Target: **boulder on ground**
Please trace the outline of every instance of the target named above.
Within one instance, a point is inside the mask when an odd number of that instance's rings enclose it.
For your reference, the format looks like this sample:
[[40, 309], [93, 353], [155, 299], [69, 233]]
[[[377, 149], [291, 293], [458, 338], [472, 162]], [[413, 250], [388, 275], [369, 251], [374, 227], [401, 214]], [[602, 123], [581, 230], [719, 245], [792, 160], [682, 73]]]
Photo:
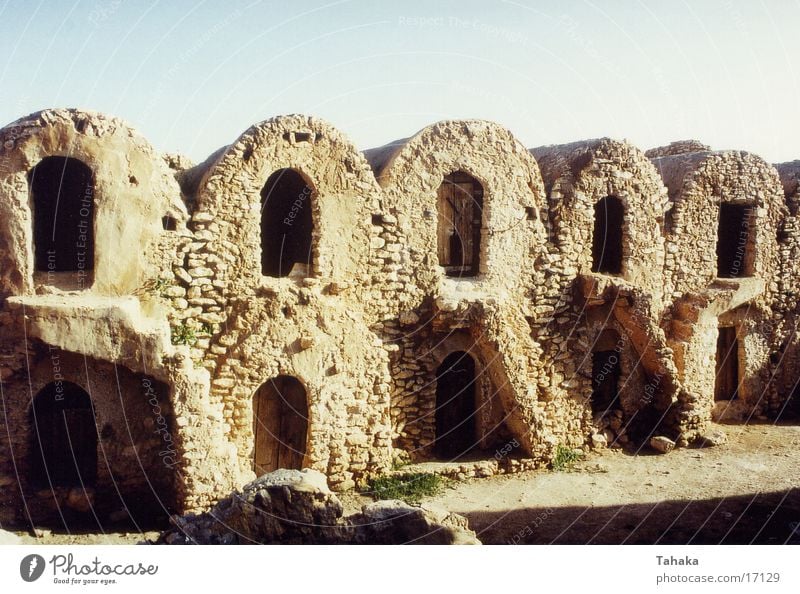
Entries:
[[430, 505], [413, 506], [398, 500], [382, 500], [363, 506], [361, 513], [346, 518], [347, 524], [353, 527], [352, 544], [481, 544], [474, 532], [469, 529], [467, 521], [464, 517]]
[[649, 443], [651, 448], [658, 452], [663, 454], [667, 453], [671, 451], [675, 448], [676, 443], [672, 440], [664, 436], [656, 436], [651, 438]]
[[364, 506], [361, 512], [344, 519], [342, 504], [328, 486], [324, 475], [316, 470], [279, 470], [263, 475], [219, 503], [206, 513], [172, 518], [173, 528], [161, 534], [157, 541], [161, 544], [466, 544], [480, 544], [464, 518], [446, 511], [424, 506], [413, 506], [397, 501], [381, 501]]
[[699, 447], [711, 447], [723, 445], [727, 442], [727, 434], [723, 431], [719, 429], [712, 429], [702, 434], [697, 440], [696, 443]]

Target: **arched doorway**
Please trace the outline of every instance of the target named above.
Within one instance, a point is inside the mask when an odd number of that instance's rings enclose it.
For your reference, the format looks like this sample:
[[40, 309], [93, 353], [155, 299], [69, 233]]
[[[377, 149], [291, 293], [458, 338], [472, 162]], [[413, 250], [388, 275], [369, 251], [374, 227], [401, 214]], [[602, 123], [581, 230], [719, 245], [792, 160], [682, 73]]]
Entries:
[[308, 410], [306, 390], [296, 377], [281, 375], [266, 382], [258, 389], [254, 397], [254, 470], [258, 476], [279, 468], [292, 469], [302, 469], [305, 456], [308, 430]]
[[55, 156], [43, 159], [27, 174], [32, 199], [33, 221], [33, 231], [35, 270], [49, 272], [92, 271], [94, 262], [94, 183], [91, 169], [79, 159]]
[[281, 169], [274, 172], [268, 179], [261, 192], [261, 250], [262, 274], [266, 276], [279, 277], [289, 276], [294, 269], [303, 275], [310, 275], [312, 271], [312, 233], [313, 229], [312, 208], [312, 189], [298, 172], [292, 169]]
[[719, 327], [716, 351], [715, 388], [715, 401], [726, 400], [733, 400], [739, 397], [740, 372], [739, 367], [739, 343], [736, 328], [732, 326]]
[[471, 450], [477, 444], [475, 423], [476, 405], [475, 376], [475, 360], [465, 351], [456, 351], [447, 356], [437, 370], [436, 399], [436, 437], [434, 445], [434, 452], [438, 457], [449, 460], [456, 459]]
[[98, 435], [90, 396], [81, 387], [69, 382], [55, 381], [46, 386], [35, 396], [31, 412], [31, 471], [34, 484], [42, 487], [57, 486], [80, 487], [94, 486], [97, 476], [97, 453]]
[[605, 413], [619, 407], [619, 386], [621, 374], [621, 352], [623, 344], [618, 333], [614, 330], [602, 330], [595, 342], [592, 353], [592, 387], [591, 404], [593, 413]]
[[478, 274], [479, 268], [483, 199], [483, 188], [477, 180], [465, 172], [458, 171], [445, 176], [438, 191], [437, 208], [438, 213], [437, 244], [438, 260], [448, 276], [474, 276]]
[[616, 275], [622, 273], [623, 237], [623, 229], [624, 209], [621, 201], [616, 196], [606, 196], [597, 202], [594, 207], [594, 224], [592, 250], [592, 272]]

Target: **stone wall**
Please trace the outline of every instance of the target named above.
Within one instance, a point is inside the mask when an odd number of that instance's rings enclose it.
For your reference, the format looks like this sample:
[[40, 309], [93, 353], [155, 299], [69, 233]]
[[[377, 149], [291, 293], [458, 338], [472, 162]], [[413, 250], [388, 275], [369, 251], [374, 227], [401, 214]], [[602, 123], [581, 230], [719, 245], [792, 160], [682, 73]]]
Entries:
[[[781, 342], [779, 309], [783, 297], [779, 289], [782, 265], [794, 267], [792, 262], [781, 263], [777, 232], [788, 215], [776, 170], [755, 155], [737, 151], [712, 152], [701, 151], [653, 159], [668, 188], [672, 207], [667, 219], [665, 290], [671, 304], [662, 324], [667, 332], [683, 388], [676, 405], [679, 416], [677, 427], [682, 438], [690, 441], [705, 431], [714, 406], [715, 362], [718, 327], [734, 326], [741, 347], [738, 354], [740, 374], [745, 379], [740, 388], [738, 399], [747, 403], [751, 414], [760, 414], [780, 399], [769, 381], [775, 370], [769, 354], [776, 352]], [[744, 206], [745, 217], [737, 236], [736, 266], [742, 269], [736, 278], [719, 278], [717, 267], [717, 237], [721, 208], [725, 203]]]
[[[120, 499], [133, 499], [149, 509], [200, 511], [254, 478], [256, 395], [275, 378], [294, 377], [305, 391], [307, 436], [299, 466], [323, 472], [336, 489], [348, 489], [400, 462], [437, 459], [439, 376], [449, 355], [465, 352], [474, 366], [470, 458], [508, 457], [502, 468], [529, 468], [548, 464], [558, 448], [618, 447], [666, 434], [683, 446], [703, 436], [712, 417], [717, 327], [735, 326], [741, 347], [740, 404], [747, 417], [779, 414], [789, 400], [800, 359], [797, 328], [797, 163], [774, 168], [747, 152], [715, 152], [688, 140], [646, 154], [625, 142], [603, 139], [528, 150], [508, 131], [494, 123], [472, 120], [439, 122], [404, 140], [362, 154], [332, 125], [307, 116], [281, 116], [255, 125], [197, 166], [179, 155], [158, 155], [127, 125], [111, 117], [74, 110], [47, 110], [0, 129], [0, 373], [4, 408], [0, 453], [3, 518], [52, 522], [55, 501], [85, 512], [88, 498], [77, 493], [30, 492], [26, 476], [31, 402], [52, 373], [51, 351], [63, 352], [65, 372], [91, 395], [106, 464], [88, 500], [107, 517], [121, 517]], [[93, 176], [95, 258], [92, 276], [79, 287], [34, 268], [33, 220], [28, 173], [47, 156], [71, 156], [88, 166]], [[274, 172], [292, 169], [307, 187], [291, 208], [310, 208], [309, 256], [284, 277], [262, 273], [263, 188]], [[449, 277], [437, 258], [439, 186], [454, 172], [470, 175], [483, 190], [477, 274]], [[721, 202], [753, 205], [747, 278], [717, 279], [715, 256], [717, 215]], [[593, 272], [595, 205], [612, 195], [622, 208], [620, 272]], [[594, 352], [612, 353], [619, 363], [618, 396], [607, 410], [593, 412]], [[157, 404], [167, 430], [160, 429], [145, 382], [158, 387]], [[166, 466], [160, 453], [166, 430], [173, 450]]]

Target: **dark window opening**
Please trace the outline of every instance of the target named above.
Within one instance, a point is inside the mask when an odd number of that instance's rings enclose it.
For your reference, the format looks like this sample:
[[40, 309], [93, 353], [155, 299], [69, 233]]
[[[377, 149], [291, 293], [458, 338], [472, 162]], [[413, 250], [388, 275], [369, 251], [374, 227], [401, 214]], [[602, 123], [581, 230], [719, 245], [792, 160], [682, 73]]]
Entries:
[[312, 232], [313, 228], [311, 206], [312, 190], [299, 173], [291, 169], [282, 169], [275, 172], [270, 176], [261, 192], [262, 207], [261, 221], [262, 275], [282, 278], [289, 275], [294, 271], [305, 276], [311, 274], [312, 264]]
[[479, 268], [483, 199], [483, 188], [476, 179], [461, 171], [446, 176], [438, 191], [438, 223], [437, 242], [438, 260], [448, 276], [474, 276], [478, 274]]
[[48, 272], [93, 271], [94, 257], [94, 185], [92, 171], [82, 162], [74, 158], [60, 157], [46, 157], [29, 172], [28, 179], [32, 199], [35, 270]]
[[715, 401], [724, 400], [733, 400], [738, 398], [739, 380], [739, 346], [735, 327], [720, 327], [717, 343], [716, 357]]
[[459, 351], [450, 354], [437, 369], [436, 400], [436, 437], [433, 450], [438, 458], [449, 460], [455, 460], [469, 452], [477, 444], [475, 417], [476, 413], [475, 366], [474, 360], [467, 352]]
[[289, 469], [303, 469], [308, 431], [308, 408], [306, 390], [300, 381], [295, 377], [282, 375], [265, 382], [256, 392], [253, 403], [254, 441], [254, 470], [258, 476], [280, 468]]
[[177, 221], [174, 217], [168, 216], [164, 216], [162, 219], [162, 226], [165, 231], [176, 231], [177, 227]]
[[83, 389], [71, 382], [51, 382], [39, 392], [34, 399], [31, 415], [31, 468], [33, 481], [38, 487], [60, 486], [77, 487], [94, 485], [97, 477], [97, 453], [98, 435], [90, 397]]
[[621, 201], [616, 196], [607, 196], [598, 201], [594, 206], [594, 224], [592, 250], [592, 272], [611, 274], [621, 274], [622, 268], [623, 246], [622, 248], [624, 208]]
[[592, 352], [592, 393], [591, 398], [592, 412], [596, 414], [606, 412], [615, 408], [618, 400], [619, 379], [621, 374], [620, 353], [616, 349]]
[[311, 133], [305, 132], [294, 132], [294, 138], [296, 143], [306, 142], [310, 142], [312, 137]]
[[737, 278], [751, 275], [750, 264], [750, 219], [752, 208], [748, 205], [724, 203], [720, 205], [717, 244], [717, 277], [722, 278]]

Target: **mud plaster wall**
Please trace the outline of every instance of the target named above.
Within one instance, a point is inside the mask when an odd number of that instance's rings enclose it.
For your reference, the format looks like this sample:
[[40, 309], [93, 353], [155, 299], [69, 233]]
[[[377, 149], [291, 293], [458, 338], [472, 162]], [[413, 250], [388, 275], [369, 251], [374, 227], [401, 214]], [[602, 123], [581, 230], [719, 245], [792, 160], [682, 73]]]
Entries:
[[[2, 514], [7, 519], [15, 513], [19, 516], [54, 520], [80, 512], [88, 522], [93, 517], [100, 522], [128, 520], [128, 514], [136, 521], [146, 521], [175, 512], [176, 450], [173, 440], [174, 420], [167, 386], [151, 377], [133, 373], [122, 367], [36, 343], [27, 369], [16, 382], [8, 382], [4, 387], [5, 425], [13, 429], [8, 440], [3, 440], [0, 452], [4, 480]], [[30, 483], [31, 445], [36, 433], [32, 425], [31, 408], [33, 397], [48, 384], [56, 380], [75, 383], [90, 395], [94, 409], [98, 433], [96, 485], [87, 485], [85, 489], [64, 487], [44, 488]], [[85, 501], [88, 496], [94, 510], [88, 511]], [[25, 507], [15, 495], [20, 490]]]
[[[714, 393], [715, 348], [721, 316], [734, 310], [747, 358], [743, 363], [748, 378], [768, 378], [772, 372], [769, 354], [779, 348], [781, 337], [776, 316], [782, 298], [779, 291], [780, 263], [777, 233], [786, 214], [780, 183], [775, 170], [756, 156], [736, 151], [702, 152], [653, 159], [668, 186], [673, 207], [668, 217], [666, 271], [666, 291], [673, 299], [665, 323], [681, 381], [685, 389], [678, 399], [677, 407], [680, 411], [679, 431], [688, 440], [702, 431], [711, 415]], [[749, 240], [747, 248], [752, 264], [752, 274], [749, 278], [717, 279], [716, 260], [716, 245], [719, 205], [725, 202], [752, 205], [751, 216], [747, 221]], [[743, 387], [743, 394], [758, 413], [773, 406], [778, 396], [762, 383], [760, 390], [748, 379]]]
[[[226, 439], [236, 447], [240, 476], [252, 478], [253, 396], [259, 385], [280, 373], [295, 376], [305, 385], [309, 403], [309, 436], [306, 464], [328, 474], [333, 485], [348, 488], [368, 470], [384, 468], [390, 463], [388, 360], [375, 336], [368, 329], [376, 300], [373, 284], [380, 285], [383, 261], [375, 252], [380, 229], [372, 218], [378, 211], [377, 185], [363, 156], [332, 127], [314, 118], [287, 116], [253, 126], [202, 171], [190, 227], [193, 233], [181, 246], [172, 267], [171, 286], [164, 291], [173, 304], [173, 325], [195, 329], [199, 338], [192, 346], [192, 357], [211, 372], [211, 405], [222, 405], [222, 418], [214, 418]], [[288, 167], [299, 172], [310, 186], [313, 226], [311, 272], [304, 278], [272, 278], [261, 275], [260, 219], [262, 186], [274, 171]]]
[[[796, 209], [786, 211], [775, 171], [754, 156], [739, 152], [690, 154], [655, 159], [656, 169], [633, 146], [605, 139], [535, 150], [543, 168], [510, 132], [490, 122], [456, 121], [431, 125], [410, 139], [367, 153], [372, 165], [341, 133], [316, 118], [289, 115], [262, 122], [194, 168], [181, 157], [159, 157], [134, 133], [112, 118], [86, 112], [49, 110], [2, 129], [0, 248], [2, 290], [0, 368], [8, 414], [24, 417], [25, 374], [38, 355], [32, 339], [92, 358], [98, 376], [125, 367], [131, 391], [138, 388], [143, 373], [169, 386], [178, 458], [172, 484], [178, 510], [200, 510], [252, 478], [252, 397], [260, 385], [281, 373], [299, 378], [308, 393], [310, 429], [305, 464], [326, 473], [335, 487], [344, 489], [388, 468], [399, 450], [425, 457], [433, 440], [436, 367], [451, 351], [470, 350], [478, 365], [481, 418], [476, 438], [488, 450], [510, 437], [520, 444], [516, 454], [545, 465], [558, 445], [585, 447], [609, 430], [612, 439], [625, 439], [641, 411], [652, 408], [661, 430], [687, 443], [705, 432], [713, 403], [713, 360], [718, 324], [737, 323], [745, 360], [744, 398], [759, 412], [780, 410], [793, 370], [786, 370], [779, 387], [764, 388], [780, 352], [796, 370], [796, 257]], [[94, 286], [83, 293], [37, 285], [33, 277], [26, 172], [48, 154], [77, 155], [95, 171], [97, 258]], [[272, 171], [295, 168], [312, 188], [314, 266], [307, 276], [273, 278], [260, 275], [260, 191]], [[476, 278], [446, 278], [437, 262], [435, 196], [444, 176], [460, 169], [479, 180], [484, 190], [480, 272]], [[713, 243], [717, 200], [747, 200], [758, 202], [754, 278], [720, 282], [713, 278]], [[625, 200], [625, 265], [619, 277], [590, 273], [592, 205], [606, 194]], [[591, 415], [591, 350], [600, 332], [613, 327], [623, 338], [620, 414], [599, 421]], [[3, 442], [22, 444], [27, 438], [25, 425], [5, 425]], [[2, 485], [16, 485], [6, 450], [0, 452]], [[19, 508], [22, 498], [6, 488], [4, 507]], [[175, 218], [175, 231], [161, 228], [163, 215]], [[664, 174], [670, 200], [657, 174]]]
[[[487, 370], [510, 431], [519, 436], [526, 452], [551, 450], [555, 437], [543, 442], [537, 432], [547, 430], [541, 422], [545, 414], [536, 391], [544, 375], [540, 357], [541, 349], [532, 337], [527, 318], [536, 316], [530, 296], [541, 291], [549, 283], [537, 264], [546, 257], [545, 204], [540, 173], [528, 151], [507, 130], [485, 121], [441, 122], [424, 129], [411, 138], [368, 153], [383, 191], [383, 205], [397, 228], [401, 262], [409, 265], [396, 271], [401, 290], [386, 299], [385, 319], [375, 328], [386, 338], [388, 351], [398, 353], [393, 364], [395, 436], [399, 443], [417, 443], [430, 441], [430, 427], [416, 422], [415, 415], [427, 416], [432, 396], [435, 366], [419, 362], [420, 340], [429, 326], [442, 337], [461, 328], [469, 328], [474, 338], [476, 352], [486, 352], [485, 359], [493, 362]], [[479, 274], [474, 277], [447, 278], [438, 263], [436, 246], [437, 192], [446, 175], [460, 170], [480, 181], [484, 195]]]

